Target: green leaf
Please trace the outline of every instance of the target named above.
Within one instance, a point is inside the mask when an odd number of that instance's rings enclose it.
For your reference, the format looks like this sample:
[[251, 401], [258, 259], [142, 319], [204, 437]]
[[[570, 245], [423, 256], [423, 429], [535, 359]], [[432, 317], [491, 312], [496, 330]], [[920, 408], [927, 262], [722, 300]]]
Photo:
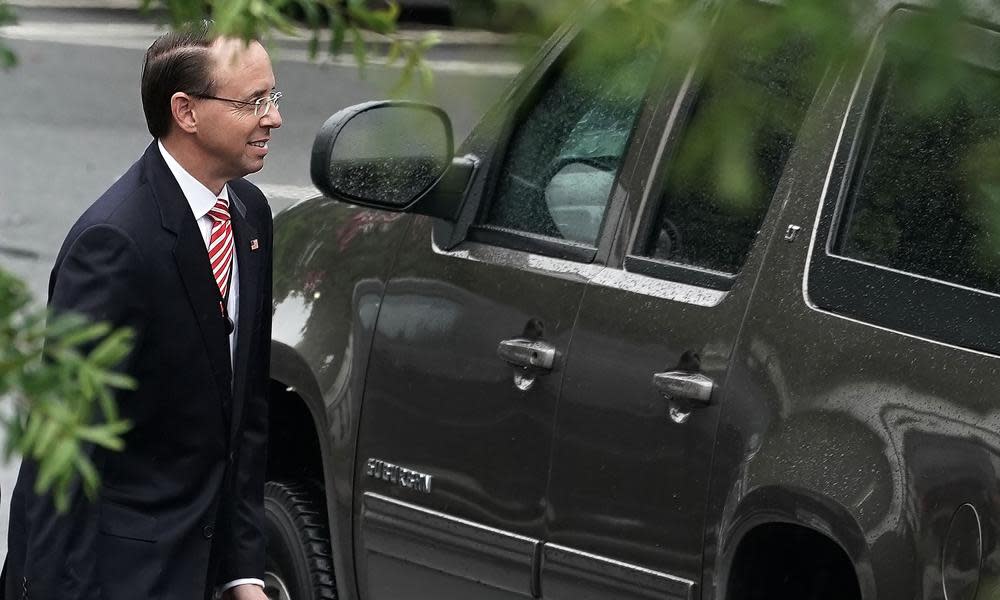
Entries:
[[426, 91], [433, 87], [434, 75], [433, 70], [423, 61], [418, 62], [418, 73], [419, 71], [421, 85], [423, 90]]
[[44, 354], [57, 366], [54, 372], [57, 375], [61, 375], [63, 379], [71, 379], [76, 370], [77, 371], [84, 362], [83, 356], [77, 350], [73, 349], [62, 348], [54, 345], [50, 345], [45, 348]]
[[67, 485], [60, 485], [53, 491], [53, 498], [56, 509], [59, 514], [64, 514], [69, 510], [70, 504], [70, 498]]
[[102, 386], [98, 391], [97, 397], [100, 410], [102, 415], [106, 421], [112, 421], [118, 419], [118, 409], [117, 404], [108, 387]]
[[328, 16], [328, 25], [331, 32], [331, 37], [328, 46], [328, 53], [332, 56], [336, 55], [342, 50], [345, 38], [346, 27], [342, 12], [341, 5], [337, 4], [328, 8], [327, 12]]
[[109, 335], [100, 342], [88, 355], [88, 359], [91, 364], [102, 367], [110, 367], [118, 364], [126, 357], [133, 347], [134, 334], [129, 328], [120, 328]]
[[104, 323], [93, 323], [65, 334], [54, 340], [57, 345], [63, 348], [75, 347], [85, 343], [91, 342], [101, 338], [107, 335], [111, 328], [110, 324]]
[[395, 97], [401, 97], [405, 96], [409, 87], [412, 82], [413, 69], [407, 66], [404, 66], [399, 77], [393, 86], [390, 91], [390, 96]]
[[315, 0], [299, 0], [297, 4], [302, 10], [305, 20], [310, 29], [315, 33], [319, 27], [320, 23], [320, 13], [319, 9], [320, 3]]
[[12, 7], [7, 2], [0, 2], [0, 25], [5, 25], [17, 23], [17, 18]]
[[353, 54], [358, 66], [359, 71], [359, 75], [363, 80], [366, 76], [366, 65], [367, 49], [361, 33], [356, 27], [352, 26], [350, 28], [353, 38]]
[[61, 401], [52, 401], [47, 403], [45, 407], [49, 417], [66, 424], [76, 422], [76, 415], [66, 403]]
[[421, 36], [417, 43], [418, 55], [422, 58], [423, 53], [424, 53], [434, 46], [438, 45], [443, 40], [442, 35], [438, 32], [430, 32]]
[[37, 494], [43, 494], [49, 491], [56, 479], [66, 475], [80, 449], [79, 444], [70, 437], [59, 441], [50, 454], [41, 459], [38, 477], [34, 489]]
[[59, 423], [53, 420], [46, 420], [40, 428], [40, 432], [32, 450], [31, 454], [35, 459], [39, 459], [47, 453], [60, 432], [61, 427]]
[[310, 60], [315, 60], [318, 54], [319, 50], [319, 38], [318, 34], [311, 35], [308, 45], [308, 55]]
[[17, 66], [18, 62], [17, 55], [11, 50], [0, 43], [0, 68], [7, 69], [11, 69]]
[[92, 368], [88, 365], [81, 365], [78, 374], [79, 389], [80, 393], [74, 398], [85, 401], [92, 400], [96, 393], [97, 384], [94, 377]]
[[387, 34], [395, 31], [396, 23], [400, 10], [398, 4], [391, 1], [389, 7], [383, 10], [375, 10], [368, 12], [365, 16], [365, 24], [372, 30], [378, 33]]
[[85, 494], [89, 500], [93, 501], [96, 497], [100, 482], [100, 477], [91, 460], [86, 455], [80, 454], [74, 458], [74, 466], [82, 481]]
[[402, 44], [400, 40], [394, 39], [390, 44], [388, 51], [387, 50], [386, 60], [388, 64], [392, 64], [396, 62], [399, 58], [401, 54], [402, 50]]
[[17, 447], [21, 454], [30, 456], [31, 450], [35, 445], [40, 433], [42, 427], [45, 421], [44, 417], [38, 411], [29, 415], [26, 428], [22, 437], [18, 440]]
[[111, 450], [118, 451], [124, 448], [124, 442], [120, 436], [131, 428], [130, 422], [125, 421], [118, 421], [98, 426], [93, 426], [81, 428], [76, 432], [81, 441], [91, 442], [97, 445]]
[[52, 488], [52, 498], [56, 506], [56, 511], [62, 514], [69, 510], [70, 503], [72, 499], [70, 492], [70, 485], [73, 481], [73, 473], [71, 469], [67, 469], [62, 476], [58, 478]]
[[[12, 313], [27, 304], [29, 296], [26, 287], [14, 278], [7, 276], [4, 281], [0, 281], [0, 317]], [[17, 55], [0, 41], [0, 69], [9, 70], [17, 66], [18, 61]], [[15, 24], [17, 19], [12, 7], [7, 3], [0, 0], [0, 26]], [[0, 324], [4, 319], [0, 318]]]
[[134, 390], [138, 388], [138, 382], [132, 377], [111, 371], [106, 371], [100, 374], [100, 380], [104, 385], [111, 388], [127, 390]]
[[67, 335], [73, 331], [85, 327], [89, 321], [85, 316], [75, 313], [64, 313], [57, 315], [53, 315], [49, 313], [46, 328], [46, 334], [49, 339], [57, 339]]

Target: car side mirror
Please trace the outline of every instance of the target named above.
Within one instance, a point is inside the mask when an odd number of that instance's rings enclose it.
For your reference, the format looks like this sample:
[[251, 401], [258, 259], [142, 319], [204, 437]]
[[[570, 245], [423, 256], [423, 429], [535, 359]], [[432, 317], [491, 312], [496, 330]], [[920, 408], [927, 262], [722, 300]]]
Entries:
[[455, 159], [451, 123], [445, 112], [437, 107], [421, 103], [402, 101], [375, 101], [352, 106], [331, 116], [316, 135], [311, 156], [311, 177], [317, 188], [331, 198], [363, 206], [393, 211], [424, 214], [456, 222], [464, 202], [465, 192], [475, 168], [475, 161], [468, 158]]

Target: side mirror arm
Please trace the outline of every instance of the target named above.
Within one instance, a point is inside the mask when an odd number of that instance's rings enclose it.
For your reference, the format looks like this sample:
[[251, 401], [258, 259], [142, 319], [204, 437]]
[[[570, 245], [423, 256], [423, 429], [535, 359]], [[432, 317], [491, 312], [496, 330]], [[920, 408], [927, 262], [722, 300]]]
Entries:
[[479, 159], [472, 155], [454, 158], [451, 164], [437, 184], [407, 208], [406, 212], [420, 214], [440, 219], [450, 223], [457, 223], [460, 217], [468, 196], [468, 191], [479, 165]]

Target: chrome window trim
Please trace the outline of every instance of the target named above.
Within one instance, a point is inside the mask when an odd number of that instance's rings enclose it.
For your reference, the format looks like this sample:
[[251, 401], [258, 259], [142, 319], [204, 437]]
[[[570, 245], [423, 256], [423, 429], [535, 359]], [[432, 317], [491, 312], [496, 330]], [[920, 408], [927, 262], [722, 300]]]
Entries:
[[525, 270], [538, 274], [574, 279], [582, 283], [588, 282], [604, 269], [603, 265], [592, 263], [583, 263], [571, 260], [552, 257], [540, 254], [477, 242], [465, 241], [450, 250], [443, 250], [432, 238], [432, 249], [435, 254], [452, 258]]

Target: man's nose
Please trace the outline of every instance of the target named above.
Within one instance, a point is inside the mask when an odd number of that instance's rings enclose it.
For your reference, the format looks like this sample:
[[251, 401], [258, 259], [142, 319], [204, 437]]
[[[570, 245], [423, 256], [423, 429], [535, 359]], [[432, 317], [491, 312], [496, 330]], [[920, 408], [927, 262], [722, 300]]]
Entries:
[[272, 106], [268, 112], [262, 117], [260, 122], [261, 126], [273, 129], [276, 128], [280, 128], [282, 124], [282, 118], [279, 110], [276, 106]]

